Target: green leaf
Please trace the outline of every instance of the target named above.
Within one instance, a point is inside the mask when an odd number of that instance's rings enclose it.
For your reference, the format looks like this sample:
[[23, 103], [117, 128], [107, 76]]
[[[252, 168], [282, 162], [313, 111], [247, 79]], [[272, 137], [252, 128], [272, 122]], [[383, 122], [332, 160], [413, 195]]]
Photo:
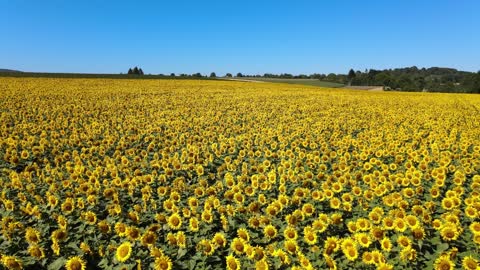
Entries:
[[440, 253], [447, 250], [449, 247], [450, 246], [446, 243], [440, 243], [442, 244], [438, 244], [436, 250], [437, 253]]
[[108, 264], [108, 260], [105, 258], [101, 260], [98, 264], [99, 267], [103, 269], [105, 269], [105, 268]]
[[187, 249], [179, 248], [178, 251], [177, 255], [177, 259], [181, 259], [187, 252]]
[[194, 260], [189, 260], [188, 263], [188, 269], [191, 270], [195, 269], [196, 263], [196, 261]]
[[48, 266], [48, 270], [60, 270], [65, 264], [67, 260], [65, 258], [61, 257], [57, 259], [49, 265]]
[[77, 243], [72, 242], [70, 243], [66, 246], [72, 249], [77, 252], [82, 253], [84, 252], [75, 244]]

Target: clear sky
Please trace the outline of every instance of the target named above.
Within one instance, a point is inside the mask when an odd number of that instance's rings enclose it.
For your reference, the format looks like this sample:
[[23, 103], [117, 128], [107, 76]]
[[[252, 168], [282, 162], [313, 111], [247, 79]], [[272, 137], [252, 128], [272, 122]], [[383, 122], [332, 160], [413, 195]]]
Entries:
[[252, 1], [248, 0], [236, 1], [150, 1], [24, 0], [0, 0], [0, 68], [20, 69], [24, 71], [55, 72], [114, 73], [126, 72], [129, 67], [138, 65], [147, 73], [200, 73], [207, 74], [213, 71], [220, 75], [240, 72], [248, 74], [279, 73], [305, 74], [318, 73], [347, 73], [350, 68], [361, 70], [372, 68], [379, 69], [412, 66], [425, 67], [438, 66], [470, 71], [480, 71], [480, 0], [441, 0], [301, 1]]

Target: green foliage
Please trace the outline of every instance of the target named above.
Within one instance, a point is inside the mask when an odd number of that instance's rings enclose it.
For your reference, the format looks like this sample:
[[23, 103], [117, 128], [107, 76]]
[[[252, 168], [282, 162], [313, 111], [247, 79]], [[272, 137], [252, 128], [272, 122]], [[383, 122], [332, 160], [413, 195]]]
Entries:
[[352, 85], [359, 86], [384, 86], [391, 89], [403, 91], [414, 91], [443, 92], [480, 93], [480, 75], [477, 73], [464, 72], [449, 68], [440, 68], [436, 67], [419, 69], [415, 67], [384, 70], [376, 70], [372, 69], [364, 72], [357, 71], [353, 78], [351, 69], [348, 75], [348, 80], [352, 80]]

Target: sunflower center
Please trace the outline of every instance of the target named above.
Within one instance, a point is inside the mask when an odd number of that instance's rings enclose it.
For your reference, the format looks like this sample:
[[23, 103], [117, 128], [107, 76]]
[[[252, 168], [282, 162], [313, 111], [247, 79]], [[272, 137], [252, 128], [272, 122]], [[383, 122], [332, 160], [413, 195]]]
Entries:
[[82, 267], [81, 263], [77, 261], [73, 261], [71, 265], [70, 265], [72, 270], [81, 270], [82, 268]]

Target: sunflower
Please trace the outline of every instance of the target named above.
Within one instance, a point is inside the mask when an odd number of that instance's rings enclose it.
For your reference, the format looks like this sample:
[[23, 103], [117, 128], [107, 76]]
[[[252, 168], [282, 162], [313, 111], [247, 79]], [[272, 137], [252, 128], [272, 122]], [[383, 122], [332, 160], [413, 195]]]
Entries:
[[395, 226], [394, 223], [395, 220], [390, 217], [391, 216], [387, 216], [382, 219], [382, 228], [385, 230], [393, 230]]
[[391, 251], [391, 250], [393, 246], [391, 241], [388, 237], [384, 237], [380, 242], [381, 248], [383, 251], [387, 251], [387, 252]]
[[216, 233], [213, 238], [212, 242], [214, 243], [216, 247], [225, 247], [227, 242], [226, 239], [225, 235], [222, 233]]
[[215, 247], [211, 241], [204, 239], [200, 241], [197, 246], [197, 250], [201, 251], [204, 255], [209, 256], [211, 256], [215, 251]]
[[58, 243], [59, 242], [53, 242], [51, 246], [51, 248], [54, 254], [58, 256], [60, 253], [60, 247]]
[[466, 216], [471, 219], [474, 219], [478, 217], [478, 212], [476, 208], [472, 206], [467, 206], [464, 211]]
[[317, 236], [316, 232], [312, 229], [306, 229], [309, 227], [305, 227], [304, 232], [304, 240], [307, 244], [311, 245], [315, 245], [317, 242]]
[[441, 229], [443, 225], [442, 221], [438, 220], [440, 219], [436, 219], [432, 221], [432, 224], [431, 224], [434, 229], [438, 231], [439, 230]]
[[405, 248], [410, 247], [412, 242], [410, 238], [406, 236], [402, 235], [399, 235], [397, 239], [397, 243], [403, 248]]
[[241, 267], [239, 259], [236, 258], [231, 254], [226, 257], [226, 262], [227, 270], [240, 270], [240, 266]]
[[362, 262], [368, 265], [374, 264], [375, 263], [374, 260], [372, 253], [368, 251], [367, 251], [362, 254]]
[[222, 228], [224, 231], [228, 231], [228, 221], [226, 217], [224, 217], [226, 216], [222, 214], [220, 217], [221, 225], [222, 223]]
[[448, 241], [450, 241], [457, 240], [460, 234], [456, 225], [449, 223], [448, 223], [442, 227], [440, 231], [440, 234], [443, 240]]
[[290, 260], [289, 257], [285, 251], [281, 249], [277, 249], [272, 252], [272, 256], [276, 257], [280, 259], [281, 263], [285, 265], [290, 264]]
[[371, 211], [373, 212], [369, 213], [369, 219], [375, 224], [379, 224], [381, 221], [381, 214], [380, 214], [377, 212]]
[[381, 240], [384, 236], [385, 234], [383, 230], [379, 227], [373, 227], [371, 230], [371, 235], [374, 239], [379, 240]]
[[87, 243], [83, 242], [81, 242], [80, 247], [80, 248], [84, 253], [88, 254], [92, 254], [92, 251], [90, 247]]
[[267, 214], [272, 217], [275, 217], [277, 214], [279, 210], [273, 205], [268, 205], [265, 210], [266, 214]]
[[155, 233], [150, 231], [146, 231], [142, 236], [141, 238], [141, 242], [143, 246], [150, 246], [154, 244], [156, 240], [156, 235]]
[[342, 240], [340, 246], [342, 250], [345, 254], [345, 250], [348, 248], [352, 247], [356, 248], [357, 247], [357, 243], [353, 238], [347, 237]]
[[368, 234], [364, 233], [358, 233], [354, 235], [354, 237], [358, 244], [363, 247], [368, 248], [370, 246], [371, 242], [371, 240]]
[[30, 244], [37, 244], [40, 240], [40, 232], [33, 228], [29, 227], [26, 229], [25, 236], [26, 241]]
[[400, 259], [405, 262], [408, 261], [412, 261], [416, 260], [417, 254], [416, 250], [414, 249], [410, 246], [403, 248], [400, 253]]
[[291, 239], [292, 240], [286, 240], [284, 243], [284, 247], [287, 252], [293, 255], [294, 254], [296, 254], [298, 249], [298, 245], [297, 245], [296, 241]]
[[120, 262], [124, 262], [130, 258], [132, 251], [132, 247], [131, 243], [127, 241], [123, 243], [117, 248], [115, 256], [118, 261]]
[[170, 232], [168, 232], [166, 237], [169, 244], [170, 245], [177, 245], [177, 239], [175, 235], [176, 234], [174, 234]]
[[18, 270], [19, 270], [23, 268], [21, 260], [20, 260], [13, 256], [3, 256], [1, 259], [3, 264], [7, 269]]
[[335, 197], [331, 199], [330, 202], [330, 207], [334, 209], [339, 209], [341, 205], [341, 200], [339, 198]]
[[327, 238], [324, 243], [324, 246], [325, 254], [330, 255], [334, 252], [338, 251], [340, 247], [340, 241], [338, 238], [334, 237], [327, 237]]
[[407, 229], [407, 225], [404, 219], [400, 218], [397, 217], [394, 222], [394, 227], [395, 231], [399, 232], [403, 232]]
[[265, 237], [270, 240], [276, 237], [277, 233], [277, 229], [272, 225], [268, 225], [264, 227], [263, 232]]
[[246, 242], [241, 238], [234, 238], [231, 244], [231, 249], [236, 253], [234, 254], [240, 255], [245, 252]]
[[166, 255], [162, 255], [162, 256], [156, 258], [154, 264], [154, 269], [157, 270], [171, 270], [172, 268], [172, 263], [171, 259], [167, 256]]
[[101, 233], [106, 234], [107, 234], [111, 231], [110, 226], [106, 220], [101, 220], [101, 221], [97, 223], [98, 229], [99, 229]]
[[464, 269], [469, 270], [474, 270], [478, 269], [479, 265], [478, 261], [471, 256], [467, 256], [462, 259], [462, 265]]
[[73, 256], [68, 259], [65, 265], [65, 268], [68, 270], [85, 270], [86, 268], [86, 263], [82, 258], [77, 256]]
[[[127, 235], [127, 228], [126, 224], [119, 222], [120, 223], [116, 223], [114, 227], [115, 231], [116, 232], [118, 236], [122, 237]], [[99, 225], [100, 227], [100, 224]]]
[[425, 236], [425, 232], [423, 227], [416, 227], [412, 229], [412, 233], [413, 237], [417, 240], [424, 240]]
[[258, 270], [268, 270], [269, 268], [267, 261], [264, 259], [260, 260], [255, 263], [255, 269]]
[[452, 210], [455, 206], [455, 205], [452, 199], [447, 197], [447, 198], [442, 199], [441, 204], [442, 208], [446, 210]]
[[254, 260], [255, 258], [256, 253], [255, 252], [255, 247], [254, 247], [250, 245], [246, 245], [245, 250], [245, 254], [250, 260]]
[[189, 230], [193, 232], [197, 232], [199, 229], [199, 222], [197, 218], [195, 217], [193, 217], [189, 219]]
[[74, 208], [74, 204], [71, 198], [67, 198], [65, 202], [63, 204], [62, 202], [61, 208], [62, 212], [67, 215], [73, 212]]
[[323, 253], [323, 256], [325, 260], [326, 266], [327, 264], [328, 269], [333, 270], [337, 270], [337, 265], [335, 260], [330, 256], [325, 253]]
[[344, 254], [348, 260], [353, 261], [357, 259], [358, 257], [358, 252], [357, 248], [353, 246], [346, 247], [348, 248], [342, 250]]
[[384, 263], [380, 263], [379, 265], [378, 263], [377, 270], [393, 270], [394, 268], [394, 266], [390, 264]]
[[189, 197], [187, 200], [189, 207], [193, 209], [198, 207], [199, 206], [199, 202], [197, 198], [195, 197]]
[[58, 229], [54, 231], [51, 236], [52, 242], [62, 242], [66, 240], [67, 238], [67, 231], [63, 229]]
[[434, 269], [437, 270], [451, 270], [455, 269], [455, 265], [450, 259], [448, 255], [442, 255], [434, 261]]
[[154, 247], [156, 246], [151, 246], [150, 249], [150, 256], [156, 258], [158, 258], [164, 255], [164, 253], [162, 249], [160, 248]]
[[469, 227], [469, 228], [474, 235], [480, 235], [480, 222], [472, 222]]
[[138, 228], [134, 226], [130, 226], [126, 228], [126, 234], [129, 240], [134, 241], [140, 238], [140, 232]]
[[295, 228], [291, 227], [287, 227], [284, 231], [283, 233], [285, 238], [288, 240], [296, 240], [298, 236], [297, 231], [296, 232]]
[[91, 211], [88, 211], [83, 214], [83, 217], [86, 223], [90, 225], [94, 225], [96, 223], [97, 219], [97, 218], [95, 213]]
[[41, 247], [37, 245], [30, 245], [28, 249], [29, 255], [37, 259], [41, 259], [45, 258], [45, 253], [42, 247]]
[[59, 227], [62, 229], [66, 230], [67, 226], [68, 226], [68, 222], [66, 218], [62, 215], [59, 215], [57, 218], [57, 222]]
[[414, 228], [419, 226], [419, 222], [417, 218], [418, 217], [416, 217], [412, 215], [409, 215], [405, 217], [405, 220], [406, 222], [410, 228]]
[[51, 195], [47, 197], [48, 206], [51, 206], [49, 207], [54, 208], [58, 203], [58, 198], [56, 196], [52, 195]]
[[211, 211], [203, 211], [201, 215], [202, 220], [207, 223], [211, 224], [213, 221], [213, 215]]
[[241, 238], [247, 242], [250, 240], [250, 236], [247, 229], [243, 228], [239, 228], [237, 231], [237, 235], [240, 239]]
[[182, 221], [180, 215], [176, 214], [178, 213], [173, 213], [168, 219], [168, 225], [171, 229], [176, 230], [180, 229], [181, 225], [182, 225]]
[[259, 260], [260, 260], [264, 259], [266, 255], [265, 252], [264, 248], [260, 246], [256, 246], [254, 249], [255, 252], [254, 259], [258, 261]]
[[309, 217], [313, 215], [315, 211], [315, 208], [312, 204], [308, 203], [307, 203], [302, 206], [302, 211], [305, 216]]
[[317, 219], [313, 221], [312, 226], [318, 233], [323, 233], [328, 227], [328, 223], [320, 219]]

